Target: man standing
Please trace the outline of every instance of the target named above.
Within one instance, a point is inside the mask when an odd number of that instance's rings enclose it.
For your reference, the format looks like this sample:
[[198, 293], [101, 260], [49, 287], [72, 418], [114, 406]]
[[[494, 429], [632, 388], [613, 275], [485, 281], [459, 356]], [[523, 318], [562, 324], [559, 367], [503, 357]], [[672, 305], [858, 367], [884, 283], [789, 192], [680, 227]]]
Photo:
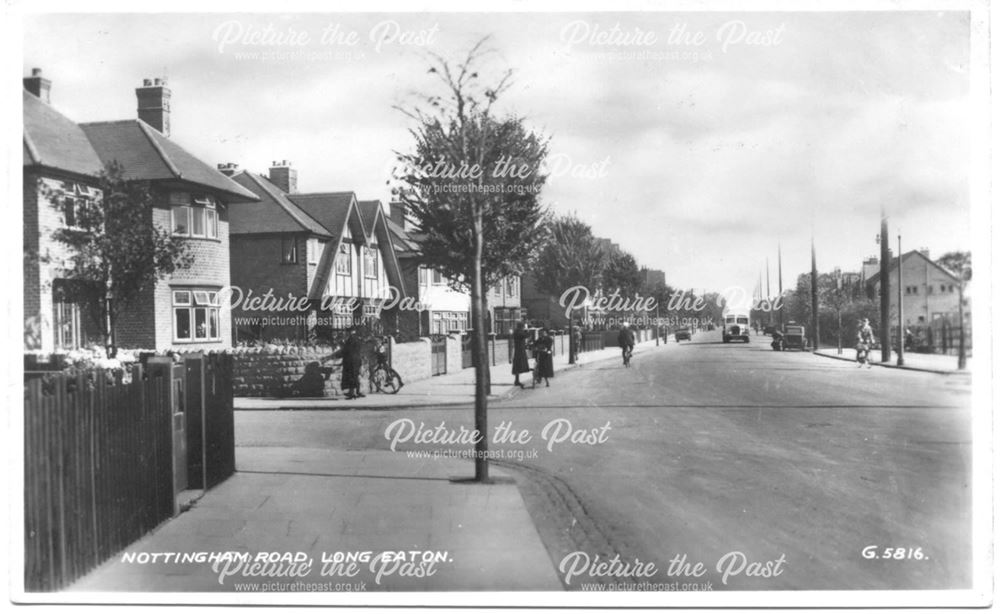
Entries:
[[631, 329], [628, 322], [624, 322], [618, 334], [618, 344], [622, 350], [623, 362], [627, 367], [635, 344], [635, 334]]

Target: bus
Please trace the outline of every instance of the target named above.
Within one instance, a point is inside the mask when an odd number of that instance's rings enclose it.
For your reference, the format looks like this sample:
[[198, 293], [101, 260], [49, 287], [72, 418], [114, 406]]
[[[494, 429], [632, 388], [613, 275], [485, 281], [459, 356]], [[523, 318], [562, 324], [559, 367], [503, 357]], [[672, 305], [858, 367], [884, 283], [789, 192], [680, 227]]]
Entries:
[[722, 338], [724, 343], [728, 343], [732, 340], [737, 339], [741, 339], [746, 343], [750, 343], [749, 328], [749, 312], [733, 310], [724, 312], [723, 317], [724, 321], [722, 333]]

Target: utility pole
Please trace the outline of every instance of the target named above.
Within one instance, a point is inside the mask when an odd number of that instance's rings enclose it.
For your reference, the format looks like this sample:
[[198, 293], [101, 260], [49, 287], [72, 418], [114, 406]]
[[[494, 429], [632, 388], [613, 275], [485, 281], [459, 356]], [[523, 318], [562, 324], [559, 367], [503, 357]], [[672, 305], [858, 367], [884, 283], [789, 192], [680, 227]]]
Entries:
[[[771, 296], [770, 291], [770, 278], [769, 263], [769, 259], [766, 259], [766, 289], [768, 301], [770, 301]], [[768, 322], [773, 325], [773, 312], [769, 311], [768, 314]]]
[[881, 216], [880, 251], [880, 342], [882, 350], [882, 362], [889, 362], [891, 358], [890, 313], [891, 306], [890, 283], [890, 252], [888, 226], [888, 221], [883, 208]]
[[782, 301], [783, 297], [782, 274], [781, 251], [779, 242], [778, 249], [778, 287], [779, 295], [778, 299], [779, 309], [778, 313], [779, 315], [779, 326], [783, 328], [784, 321], [783, 318], [783, 305]]
[[812, 324], [813, 346], [814, 351], [819, 350], [819, 322], [818, 299], [818, 278], [816, 262], [815, 242], [813, 237], [812, 243], [811, 256], [811, 296], [812, 316], [813, 320]]
[[898, 315], [898, 339], [899, 347], [897, 357], [897, 366], [904, 366], [904, 344], [905, 338], [904, 334], [903, 317], [902, 284], [903, 280], [902, 273], [902, 260], [901, 237], [901, 231], [898, 235], [897, 274], [897, 297], [898, 307], [897, 311]]

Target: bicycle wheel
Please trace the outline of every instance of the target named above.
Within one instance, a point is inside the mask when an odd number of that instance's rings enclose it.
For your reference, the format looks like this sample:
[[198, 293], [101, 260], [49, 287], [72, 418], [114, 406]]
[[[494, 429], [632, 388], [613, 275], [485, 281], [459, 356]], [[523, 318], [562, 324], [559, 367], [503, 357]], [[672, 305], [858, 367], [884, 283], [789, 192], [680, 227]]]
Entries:
[[394, 370], [390, 368], [386, 368], [383, 370], [384, 374], [384, 382], [382, 388], [384, 393], [391, 394], [396, 394], [403, 385], [402, 380], [398, 373]]
[[372, 387], [379, 392], [383, 392], [386, 385], [386, 375], [384, 369], [380, 367], [378, 367], [370, 373], [369, 382], [371, 387]]

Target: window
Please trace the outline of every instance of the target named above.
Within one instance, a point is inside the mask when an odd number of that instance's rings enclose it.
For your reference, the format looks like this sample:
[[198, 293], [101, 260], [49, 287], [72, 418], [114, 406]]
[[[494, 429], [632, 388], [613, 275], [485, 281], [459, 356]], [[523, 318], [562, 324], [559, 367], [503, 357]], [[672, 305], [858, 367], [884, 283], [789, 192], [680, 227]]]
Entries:
[[281, 243], [281, 262], [284, 264], [292, 264], [297, 263], [298, 259], [297, 250], [297, 242], [295, 238], [282, 238]]
[[186, 206], [181, 206], [172, 208], [172, 231], [174, 235], [189, 235], [191, 223], [190, 220], [190, 207]]
[[377, 278], [378, 264], [378, 253], [376, 249], [369, 247], [364, 247], [364, 273], [366, 278]]
[[429, 270], [425, 267], [418, 267], [418, 283], [423, 286], [427, 286], [429, 282]]
[[177, 290], [172, 292], [172, 298], [174, 317], [174, 340], [179, 342], [190, 341], [217, 341], [221, 339], [221, 335], [219, 315], [219, 299], [217, 290], [201, 289]]
[[171, 227], [174, 235], [214, 239], [218, 239], [218, 214], [216, 201], [212, 197], [206, 196], [194, 197], [185, 193], [170, 193], [171, 211]]
[[945, 293], [946, 291], [946, 286], [945, 284], [941, 284], [940, 289], [942, 293]]
[[927, 288], [927, 294], [933, 294], [933, 291], [934, 289], [932, 285], [928, 285]]
[[432, 285], [444, 285], [445, 281], [441, 273], [437, 270], [432, 270]]
[[343, 241], [339, 246], [336, 261], [336, 273], [339, 275], [351, 276], [351, 245]]
[[507, 285], [507, 295], [511, 297], [517, 297], [519, 293], [519, 278], [515, 276], [511, 276], [506, 279]]

